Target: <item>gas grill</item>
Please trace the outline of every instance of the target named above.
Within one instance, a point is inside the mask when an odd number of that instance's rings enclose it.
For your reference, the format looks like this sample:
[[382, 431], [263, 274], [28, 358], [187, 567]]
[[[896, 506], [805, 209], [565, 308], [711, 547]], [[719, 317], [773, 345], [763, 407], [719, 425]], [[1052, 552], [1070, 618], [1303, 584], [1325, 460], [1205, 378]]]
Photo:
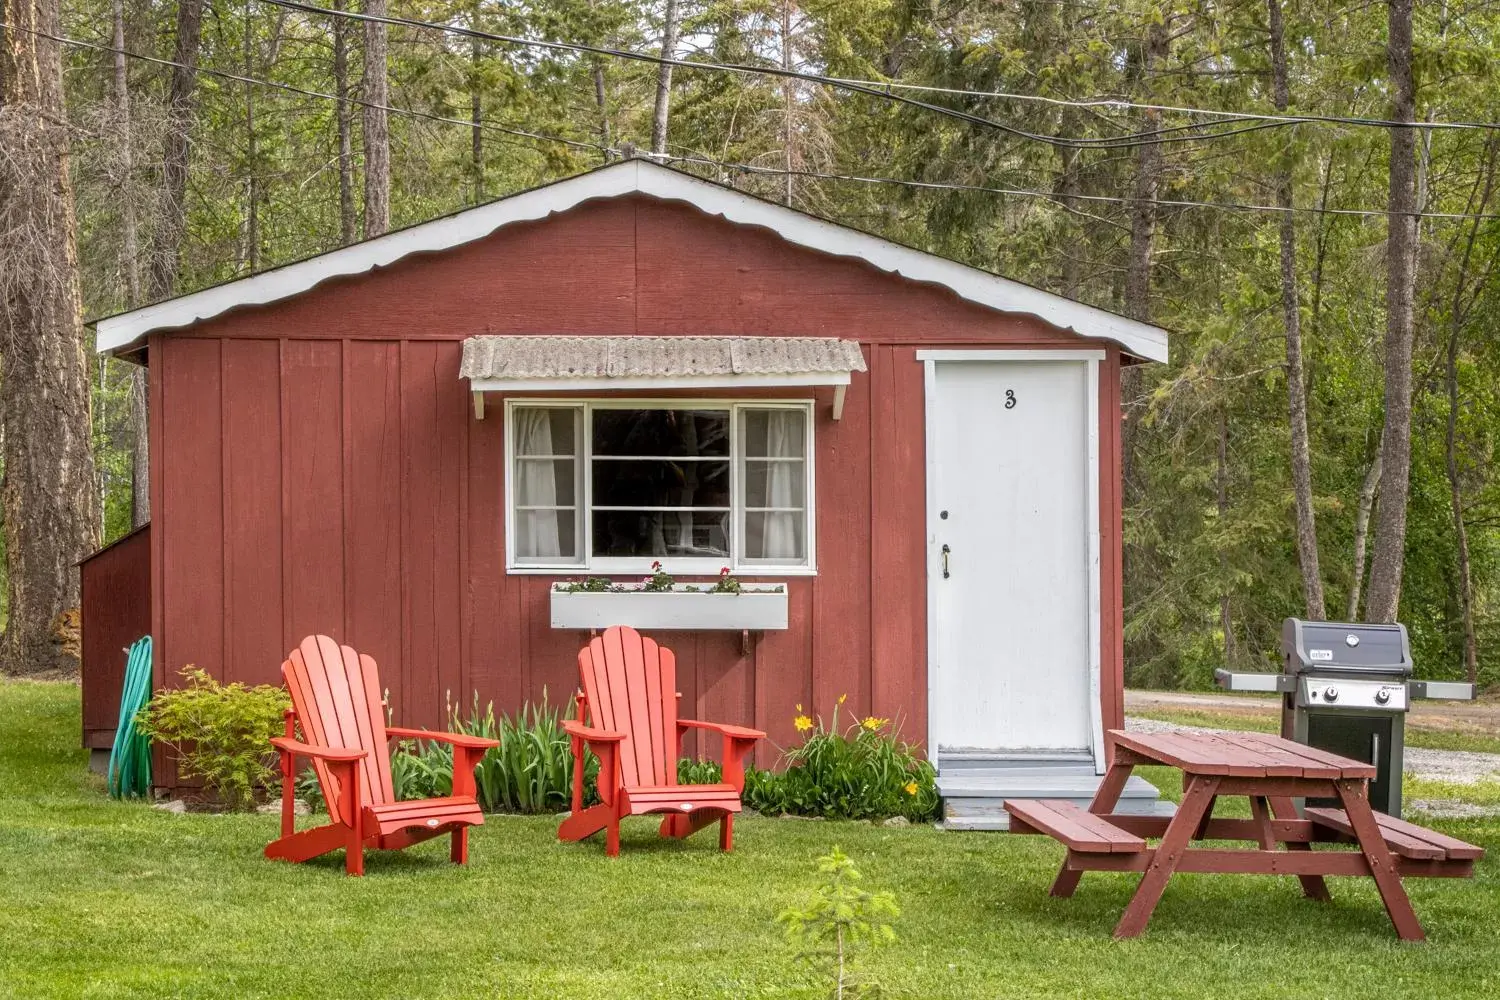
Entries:
[[1279, 692], [1282, 697], [1281, 736], [1377, 766], [1377, 776], [1369, 788], [1373, 807], [1392, 816], [1400, 816], [1404, 745], [1404, 720], [1412, 700], [1419, 698], [1467, 700], [1473, 697], [1472, 684], [1412, 680], [1413, 664], [1406, 628], [1399, 624], [1312, 622], [1288, 617], [1283, 624], [1282, 649], [1283, 670], [1280, 674], [1215, 671], [1216, 683], [1230, 691]]

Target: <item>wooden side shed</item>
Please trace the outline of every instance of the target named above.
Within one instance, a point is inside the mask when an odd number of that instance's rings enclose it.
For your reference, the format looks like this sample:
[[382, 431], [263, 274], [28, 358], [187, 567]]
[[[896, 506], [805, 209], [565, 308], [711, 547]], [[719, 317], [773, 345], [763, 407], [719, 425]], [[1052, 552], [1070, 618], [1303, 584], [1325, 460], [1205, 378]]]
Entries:
[[[943, 772], [1050, 763], [1092, 777], [1102, 763], [1102, 729], [1122, 721], [1119, 382], [1122, 365], [1167, 357], [1163, 330], [635, 159], [303, 261], [98, 322], [98, 349], [150, 365], [152, 456], [151, 608], [158, 685], [192, 662], [227, 680], [274, 682], [283, 656], [308, 632], [326, 632], [377, 657], [400, 724], [441, 725], [447, 702], [567, 699], [586, 617], [554, 584], [594, 577], [639, 581], [658, 562], [681, 580], [712, 580], [722, 569], [783, 595], [784, 621], [715, 616], [649, 620], [678, 654], [681, 692], [691, 713], [758, 726], [787, 743], [798, 707], [896, 718], [908, 735], [935, 748]], [[590, 615], [646, 615], [622, 600]]]

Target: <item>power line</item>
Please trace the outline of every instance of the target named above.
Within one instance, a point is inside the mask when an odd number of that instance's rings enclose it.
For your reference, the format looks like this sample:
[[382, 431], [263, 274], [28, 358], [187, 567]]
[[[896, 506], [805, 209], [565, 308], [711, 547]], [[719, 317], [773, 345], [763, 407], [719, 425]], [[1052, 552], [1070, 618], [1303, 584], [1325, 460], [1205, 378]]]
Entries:
[[[727, 163], [700, 156], [666, 156], [668, 160], [748, 173], [850, 182], [871, 185], [889, 185], [916, 189], [981, 193], [1037, 198], [1053, 202], [1066, 209], [1072, 201], [1129, 205], [1148, 204], [1161, 207], [1204, 208], [1227, 211], [1326, 215], [1387, 218], [1392, 214], [1385, 210], [1306, 207], [1286, 207], [1264, 204], [1229, 202], [1213, 202], [1178, 199], [1137, 199], [1121, 196], [1075, 194], [1065, 195], [1043, 190], [1006, 188], [950, 182], [933, 182], [876, 176], [865, 176], [806, 170], [791, 170], [740, 163]], [[1421, 211], [1404, 214], [1412, 218], [1447, 220], [1500, 220], [1500, 213], [1450, 213]]]
[[1305, 115], [1271, 114], [1222, 110], [1135, 102], [1116, 98], [1070, 99], [1002, 91], [980, 91], [892, 81], [863, 80], [855, 78], [831, 78], [838, 82], [878, 88], [886, 88], [981, 98], [997, 98], [1085, 109], [1103, 108], [1129, 110], [1142, 110], [1214, 116], [1234, 120], [1274, 122], [1286, 125], [1309, 124], [1341, 124], [1366, 127], [1450, 130], [1500, 130], [1500, 123], [1468, 121], [1445, 122], [1439, 121], [1402, 121], [1386, 119], [1309, 114]]
[[476, 127], [512, 136], [557, 143], [598, 152], [618, 152], [596, 144], [484, 122], [454, 118], [409, 108], [378, 104], [353, 97], [344, 97], [268, 80], [240, 75], [201, 66], [190, 66], [170, 60], [86, 40], [52, 34], [36, 29], [0, 22], [0, 27], [52, 40], [61, 44], [103, 52], [123, 54], [127, 57], [162, 66], [186, 69], [205, 75], [233, 82], [270, 88], [303, 96], [345, 103], [436, 122], [460, 125], [467, 128]]
[[[1121, 204], [1148, 204], [1161, 207], [1200, 208], [1234, 212], [1281, 213], [1386, 218], [1391, 214], [1387, 210], [1295, 207], [1233, 202], [1215, 202], [1178, 199], [1137, 199], [1128, 197], [1091, 194], [1063, 195], [1050, 191], [803, 170], [792, 170], [716, 160], [706, 156], [646, 155], [652, 161], [685, 163], [748, 174], [803, 177], [811, 179], [903, 187], [913, 189], [994, 194], [1006, 196], [1038, 198], [1068, 209], [1070, 202]], [[266, 80], [233, 74], [201, 66], [189, 67], [178, 62], [71, 37], [60, 36], [0, 21], [0, 27], [54, 40], [62, 44], [104, 52], [114, 52], [154, 64], [185, 69], [234, 82], [268, 87], [300, 95], [338, 102], [339, 96]], [[481, 122], [478, 127], [530, 139], [563, 144], [615, 156], [624, 156], [623, 150], [613, 147]], [[350, 97], [346, 102], [422, 119], [474, 128], [476, 122], [399, 107], [369, 103]], [[1500, 220], [1500, 214], [1415, 212], [1408, 217], [1444, 220]]]
[[590, 54], [693, 70], [704, 70], [799, 80], [837, 88], [922, 109], [1026, 139], [1055, 146], [1083, 149], [1115, 149], [1139, 146], [1218, 139], [1268, 128], [1286, 127], [1291, 122], [1266, 121], [1220, 131], [1183, 135], [1171, 133], [1210, 128], [1223, 123], [1198, 123], [1112, 137], [1090, 138], [1055, 136], [1035, 133], [976, 114], [900, 95], [879, 84], [871, 85], [787, 68], [681, 59], [588, 44], [525, 38], [456, 25], [400, 17], [331, 9], [293, 0], [259, 0], [259, 2], [305, 13], [435, 31], [511, 45]]

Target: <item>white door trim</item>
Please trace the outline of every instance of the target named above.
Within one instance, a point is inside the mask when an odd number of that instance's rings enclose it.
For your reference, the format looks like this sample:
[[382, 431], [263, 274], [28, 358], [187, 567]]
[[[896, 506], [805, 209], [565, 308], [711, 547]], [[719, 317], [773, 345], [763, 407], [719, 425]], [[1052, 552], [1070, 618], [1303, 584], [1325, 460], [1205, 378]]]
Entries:
[[1103, 350], [917, 350], [916, 359], [924, 365], [924, 382], [927, 609], [927, 644], [928, 750], [935, 766], [939, 744], [934, 706], [937, 695], [937, 645], [933, 624], [937, 618], [937, 592], [933, 582], [941, 575], [941, 561], [937, 546], [937, 509], [935, 465], [937, 450], [936, 421], [936, 365], [941, 362], [978, 361], [1009, 362], [1053, 361], [1086, 364], [1086, 448], [1088, 587], [1088, 666], [1089, 714], [1092, 737], [1092, 753], [1097, 774], [1106, 769], [1101, 700], [1101, 601], [1099, 492], [1099, 363], [1107, 356]]

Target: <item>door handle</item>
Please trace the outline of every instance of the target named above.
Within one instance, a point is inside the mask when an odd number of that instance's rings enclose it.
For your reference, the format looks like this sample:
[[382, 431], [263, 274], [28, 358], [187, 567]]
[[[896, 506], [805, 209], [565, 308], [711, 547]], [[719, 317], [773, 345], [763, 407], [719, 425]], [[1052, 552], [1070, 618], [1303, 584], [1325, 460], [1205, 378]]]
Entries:
[[942, 577], [947, 580], [950, 576], [950, 569], [949, 562], [951, 550], [950, 546], [946, 543], [941, 546], [942, 570]]

